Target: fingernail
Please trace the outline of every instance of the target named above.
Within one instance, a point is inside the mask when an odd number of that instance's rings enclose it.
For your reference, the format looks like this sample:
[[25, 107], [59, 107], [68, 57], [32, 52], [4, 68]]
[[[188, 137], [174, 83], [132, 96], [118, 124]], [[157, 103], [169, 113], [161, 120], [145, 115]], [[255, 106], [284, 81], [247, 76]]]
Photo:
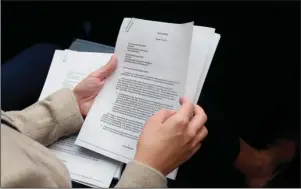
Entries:
[[113, 60], [113, 56], [114, 56], [113, 54], [110, 58], [110, 59], [106, 64], [106, 65], [111, 64], [109, 63]]
[[113, 55], [109, 58], [111, 59], [106, 63], [108, 64], [112, 61]]
[[117, 61], [117, 57], [114, 53], [111, 57], [111, 61], [112, 59], [116, 59]]
[[179, 102], [182, 106], [183, 101], [183, 97], [180, 97], [179, 100]]

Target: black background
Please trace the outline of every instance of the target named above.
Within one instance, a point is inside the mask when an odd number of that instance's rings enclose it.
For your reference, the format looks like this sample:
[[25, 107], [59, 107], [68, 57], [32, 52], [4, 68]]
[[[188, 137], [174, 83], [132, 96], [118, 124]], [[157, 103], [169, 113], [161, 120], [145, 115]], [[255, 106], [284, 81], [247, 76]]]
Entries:
[[[90, 2], [86, 1], [78, 2], [15, 2], [2, 2], [1, 36], [2, 50], [2, 63], [29, 46], [39, 42], [50, 42], [58, 44], [67, 49], [73, 39], [78, 38], [86, 39], [105, 44], [114, 46], [120, 25], [124, 17], [135, 17], [145, 19], [169, 22], [180, 23], [195, 21], [195, 25], [214, 27], [222, 36], [206, 80], [203, 91], [210, 91], [209, 93], [218, 104], [225, 114], [233, 119], [233, 127], [244, 139], [257, 148], [263, 148], [268, 144], [273, 142], [276, 137], [291, 137], [299, 139], [300, 131], [300, 112], [299, 108], [300, 88], [300, 1], [290, 2], [271, 1], [261, 2], [249, 2], [245, 1], [221, 2], [216, 1], [206, 2], [187, 1], [183, 2], [108, 2], [96, 1]], [[289, 176], [276, 184], [281, 187], [300, 186], [300, 165], [298, 160], [292, 173], [297, 177]], [[92, 23], [92, 32], [90, 36], [86, 36], [82, 28], [83, 22], [87, 20]]]

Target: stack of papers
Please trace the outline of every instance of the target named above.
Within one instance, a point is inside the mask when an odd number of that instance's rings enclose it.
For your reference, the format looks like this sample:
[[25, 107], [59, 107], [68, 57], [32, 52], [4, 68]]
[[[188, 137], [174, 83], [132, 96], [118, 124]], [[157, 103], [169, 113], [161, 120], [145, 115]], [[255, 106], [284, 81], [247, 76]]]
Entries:
[[[144, 71], [153, 71], [152, 75], [144, 74], [150, 78], [158, 78], [166, 82], [166, 78], [161, 78], [160, 71], [173, 74], [173, 70], [176, 77], [169, 79], [184, 78], [178, 80], [179, 88], [183, 88], [179, 94], [185, 96], [195, 103], [197, 103], [208, 71], [220, 38], [220, 35], [216, 33], [214, 28], [195, 26], [191, 23], [181, 25], [148, 21], [139, 19], [129, 18], [125, 18], [120, 30], [116, 46], [115, 54], [118, 60], [118, 67], [113, 76], [108, 78], [105, 86], [97, 97], [92, 107], [78, 136], [77, 135], [62, 139], [49, 147], [66, 165], [70, 173], [72, 180], [92, 187], [109, 187], [113, 178], [119, 179], [121, 175], [122, 165], [132, 160], [135, 149], [136, 140], [127, 141], [131, 146], [126, 148], [133, 150], [131, 152], [127, 152], [113, 146], [125, 143], [125, 139], [118, 137], [111, 133], [107, 135], [104, 131], [99, 131], [100, 122], [102, 118], [100, 116], [107, 112], [99, 108], [100, 101], [107, 100], [105, 94], [115, 97], [111, 94], [113, 89], [116, 90], [116, 86], [114, 82], [114, 78], [121, 78], [126, 75], [122, 68], [127, 65], [127, 72], [131, 66], [132, 75], [138, 68]], [[92, 72], [98, 69], [108, 62], [114, 50], [103, 45], [78, 39], [76, 39], [68, 50], [57, 50], [54, 55], [50, 69], [39, 100], [43, 99], [60, 88], [68, 88], [72, 89], [83, 79]], [[166, 50], [162, 55], [157, 53], [162, 51], [156, 51], [156, 55], [160, 58], [165, 59], [161, 66], [169, 69], [156, 70], [156, 67], [152, 68], [154, 47]], [[152, 38], [148, 41], [147, 36], [152, 36], [146, 31], [136, 34], [135, 28], [139, 31], [140, 26], [151, 27], [161, 30], [158, 34], [163, 35], [163, 38], [158, 37]], [[188, 35], [183, 37], [191, 40], [181, 47], [175, 48], [177, 38], [182, 38], [183, 34]], [[187, 61], [175, 61], [182, 58], [176, 54], [172, 54], [174, 49], [186, 52]], [[171, 179], [176, 179], [178, 168], [166, 176]], [[167, 68], [170, 55], [173, 55], [174, 67]], [[131, 131], [124, 131], [120, 130], [120, 132], [126, 132], [134, 138], [140, 135]], [[121, 112], [117, 115], [124, 119], [135, 120], [127, 116]], [[131, 65], [126, 64], [125, 57], [122, 53], [127, 51], [128, 61], [132, 63]], [[134, 60], [133, 56], [147, 59], [147, 61]], [[95, 133], [89, 133], [84, 129], [88, 127]], [[113, 154], [101, 149], [109, 149]], [[109, 138], [114, 141], [101, 141]], [[177, 66], [184, 68], [176, 71]], [[147, 39], [140, 40], [139, 35]], [[181, 75], [176, 73], [180, 71], [184, 72]], [[149, 102], [151, 98], [143, 98]], [[134, 53], [140, 54], [142, 56], [135, 56]], [[129, 96], [131, 93], [122, 91]], [[113, 109], [107, 105], [106, 107], [111, 110]], [[102, 145], [99, 149], [94, 147]], [[111, 142], [111, 146], [105, 146]], [[171, 38], [180, 34], [179, 37]], [[147, 51], [142, 48], [148, 47]], [[156, 42], [164, 43], [158, 45]], [[173, 28], [178, 28], [179, 32]], [[169, 102], [164, 101], [166, 105]], [[137, 62], [142, 65], [138, 66]], [[103, 137], [99, 135], [103, 133]], [[132, 37], [127, 38], [127, 35]], [[138, 43], [139, 48], [136, 48]]]
[[[97, 153], [75, 145], [74, 144], [76, 136], [72, 136], [68, 138], [60, 140], [51, 146], [49, 147], [65, 164], [70, 172], [71, 178], [74, 181], [92, 187], [109, 187], [113, 178], [118, 179], [121, 177], [122, 163], [115, 161]], [[79, 52], [68, 50], [63, 51], [59, 50], [56, 50], [54, 55], [48, 75], [41, 94], [39, 100], [43, 99], [52, 93], [62, 88], [68, 88], [72, 89], [84, 78], [92, 72], [105, 65], [113, 54], [109, 53], [97, 53]], [[89, 44], [89, 47], [96, 51], [98, 46], [93, 43], [81, 40], [77, 40], [72, 44], [70, 49], [73, 49], [74, 44], [82, 44], [82, 46]], [[91, 57], [95, 57], [94, 60], [91, 61]]]

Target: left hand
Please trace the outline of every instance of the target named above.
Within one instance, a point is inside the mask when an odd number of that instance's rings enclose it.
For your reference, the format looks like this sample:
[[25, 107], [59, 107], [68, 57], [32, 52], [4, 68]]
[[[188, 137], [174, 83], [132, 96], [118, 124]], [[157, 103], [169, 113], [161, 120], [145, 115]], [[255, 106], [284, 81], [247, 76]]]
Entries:
[[95, 98], [100, 91], [104, 84], [105, 78], [106, 78], [111, 74], [113, 73], [117, 66], [117, 60], [116, 56], [113, 55], [107, 64], [99, 69], [95, 71], [90, 74], [78, 84], [77, 85], [73, 90], [74, 93], [78, 103], [80, 111], [83, 117], [86, 117], [93, 103]]

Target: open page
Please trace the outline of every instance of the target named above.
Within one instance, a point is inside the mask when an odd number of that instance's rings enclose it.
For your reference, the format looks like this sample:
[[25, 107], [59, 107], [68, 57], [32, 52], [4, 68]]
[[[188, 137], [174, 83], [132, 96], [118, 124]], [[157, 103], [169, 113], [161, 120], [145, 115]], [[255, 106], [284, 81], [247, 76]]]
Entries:
[[118, 67], [115, 73], [109, 77], [102, 91], [95, 100], [76, 141], [76, 144], [125, 163], [127, 163], [133, 159], [136, 149], [137, 140], [146, 120], [154, 113], [163, 108], [172, 109], [177, 109], [180, 107], [178, 100], [180, 96], [184, 95], [185, 86], [193, 28], [193, 23], [181, 24], [172, 24], [135, 19], [129, 19], [125, 18], [120, 29], [115, 51], [118, 59]]
[[197, 102], [200, 96], [202, 89], [203, 86], [208, 72], [212, 61], [216, 50], [221, 37], [220, 34], [214, 34], [213, 38], [209, 46], [209, 50], [206, 56], [206, 62], [202, 70], [202, 73], [199, 78], [198, 83], [198, 87], [196, 93], [195, 91], [194, 99], [194, 103], [198, 103]]
[[189, 100], [194, 101], [195, 94], [199, 86], [198, 82], [203, 72], [204, 67], [206, 63], [206, 58], [213, 40], [215, 33], [215, 29], [213, 28], [204, 27], [200, 26], [194, 26], [189, 58], [189, 63], [186, 81], [185, 90], [185, 95]]
[[[121, 163], [108, 158], [99, 154], [75, 145], [73, 144], [77, 136], [73, 136], [68, 138], [62, 139], [55, 143], [49, 147], [56, 155], [59, 158], [65, 163], [70, 173], [72, 180], [91, 186], [98, 187], [109, 187], [113, 177], [115, 174], [119, 179], [121, 172]], [[82, 53], [70, 51], [56, 51], [42, 92], [40, 98], [41, 99], [61, 88], [73, 88], [84, 78], [90, 73], [104, 65], [110, 58], [112, 54], [101, 53]], [[97, 57], [91, 61], [91, 56]]]
[[61, 85], [65, 72], [64, 64], [65, 51], [60, 50], [56, 50], [54, 54], [48, 74], [41, 93], [39, 99], [40, 100], [44, 99], [45, 98], [52, 93], [59, 89], [60, 89]]
[[[187, 80], [191, 78], [191, 83], [186, 82], [186, 86], [185, 93], [188, 98], [191, 98], [194, 104], [197, 104], [201, 93], [202, 88], [212, 60], [218, 44], [220, 39], [220, 34], [215, 33], [212, 38], [207, 45], [207, 52], [205, 55], [205, 62], [202, 62], [203, 58], [199, 56], [195, 56], [195, 59], [190, 59], [187, 77]], [[178, 169], [173, 170], [170, 174], [166, 176], [171, 179], [175, 180], [177, 175]], [[196, 40], [193, 36], [193, 40], [195, 40], [200, 42], [203, 40], [197, 39]], [[198, 50], [194, 52], [201, 52], [201, 48], [197, 48]], [[197, 32], [193, 34], [201, 34]], [[198, 45], [194, 44], [196, 45], [194, 48]], [[202, 43], [197, 43], [200, 44]], [[200, 72], [197, 71], [199, 70]]]
[[[211, 28], [199, 26], [194, 26], [193, 29], [193, 33], [190, 51], [188, 71], [187, 70], [187, 75], [185, 89], [185, 94], [184, 96], [186, 97], [194, 103], [196, 104], [199, 96], [194, 95], [203, 87], [199, 85], [199, 80], [203, 77], [202, 73], [208, 73], [203, 70], [205, 69], [209, 69], [209, 66], [211, 62], [208, 63], [208, 67], [205, 66], [207, 62], [207, 54], [210, 53], [210, 48], [213, 41], [214, 40], [215, 30], [214, 28]], [[177, 175], [178, 169], [176, 169], [166, 176], [169, 178], [175, 180], [175, 179]]]

